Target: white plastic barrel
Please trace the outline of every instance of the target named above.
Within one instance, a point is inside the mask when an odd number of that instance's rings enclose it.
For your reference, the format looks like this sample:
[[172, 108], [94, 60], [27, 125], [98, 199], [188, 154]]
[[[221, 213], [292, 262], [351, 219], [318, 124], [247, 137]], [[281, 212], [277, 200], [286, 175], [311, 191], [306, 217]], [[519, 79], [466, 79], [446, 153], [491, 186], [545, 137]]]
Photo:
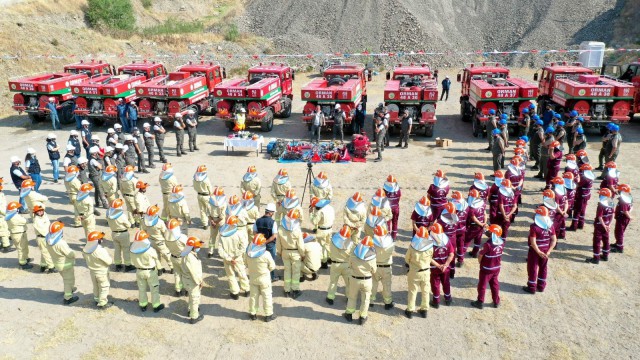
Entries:
[[603, 64], [605, 46], [605, 42], [585, 41], [580, 44], [579, 60], [585, 67], [592, 68], [601, 68]]

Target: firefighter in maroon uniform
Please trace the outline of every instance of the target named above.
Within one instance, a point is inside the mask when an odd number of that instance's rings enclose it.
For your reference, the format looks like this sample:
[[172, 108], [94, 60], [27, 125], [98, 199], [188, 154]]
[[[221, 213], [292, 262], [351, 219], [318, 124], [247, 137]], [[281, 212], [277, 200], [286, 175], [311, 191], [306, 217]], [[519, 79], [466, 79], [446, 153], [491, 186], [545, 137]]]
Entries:
[[599, 200], [596, 212], [596, 216], [594, 222], [593, 247], [593, 257], [585, 259], [587, 263], [597, 264], [601, 261], [608, 261], [608, 255], [610, 251], [610, 243], [609, 239], [610, 227], [613, 218], [614, 208], [613, 193], [607, 188], [599, 189]]
[[421, 226], [427, 228], [434, 223], [434, 217], [431, 208], [429, 199], [424, 195], [416, 204], [413, 212], [411, 216], [413, 232], [414, 236]]
[[[564, 173], [571, 173], [573, 177], [572, 180], [575, 185], [579, 184], [580, 180], [580, 173], [576, 159], [576, 155], [572, 154], [568, 154], [566, 157], [566, 167], [565, 165]], [[573, 207], [575, 203], [575, 191], [567, 187], [568, 191], [569, 209], [569, 217], [573, 217]], [[566, 179], [565, 181], [566, 185], [570, 185]], [[563, 174], [563, 178], [567, 179], [564, 174]]]
[[430, 302], [430, 306], [438, 309], [440, 302], [440, 284], [442, 284], [442, 288], [445, 300], [445, 305], [450, 305], [452, 301], [449, 278], [450, 265], [454, 258], [455, 249], [452, 243], [445, 233], [440, 223], [435, 223], [430, 228], [430, 237], [434, 244], [433, 258], [431, 262], [430, 282], [433, 298]]
[[444, 171], [440, 170], [437, 170], [434, 175], [434, 182], [428, 189], [427, 195], [431, 203], [432, 213], [434, 214], [434, 218], [439, 218], [440, 214], [443, 210], [444, 206], [447, 202], [447, 198], [449, 191], [449, 182]]
[[489, 194], [489, 187], [487, 183], [483, 174], [478, 172], [474, 174], [474, 179], [473, 183], [469, 189], [469, 192], [474, 189], [478, 191], [478, 197], [483, 199], [484, 206], [486, 206], [487, 201]]
[[383, 188], [385, 192], [391, 208], [392, 219], [388, 221], [387, 226], [392, 238], [395, 242], [397, 236], [398, 230], [398, 222], [400, 207], [401, 191], [396, 179], [394, 175], [389, 175], [386, 182], [384, 183]]
[[563, 151], [561, 149], [561, 143], [558, 141], [554, 141], [549, 148], [549, 157], [547, 161], [547, 167], [548, 171], [545, 179], [547, 188], [551, 188], [551, 180], [557, 176], [560, 170], [560, 167], [563, 155]]
[[[553, 224], [558, 207], [554, 191], [550, 189], [546, 189], [542, 191], [543, 197], [543, 201], [542, 206], [546, 207], [548, 211], [548, 215], [551, 220]], [[555, 233], [555, 224], [554, 226], [554, 235]]]
[[499, 276], [501, 265], [501, 258], [504, 247], [504, 240], [501, 236], [503, 230], [496, 224], [489, 226], [488, 230], [489, 240], [487, 240], [480, 251], [478, 258], [480, 265], [478, 287], [477, 285], [478, 296], [476, 301], [471, 302], [472, 306], [482, 310], [484, 301], [487, 284], [488, 283], [490, 288], [494, 307], [498, 308], [500, 303], [499, 290]]
[[502, 185], [500, 188], [498, 196], [498, 213], [496, 218], [496, 222], [492, 223], [500, 226], [503, 230], [503, 236], [506, 240], [511, 223], [514, 221], [515, 213], [517, 209], [517, 205], [513, 188], [510, 180], [506, 179], [502, 181]]
[[577, 184], [575, 180], [574, 174], [570, 172], [565, 172], [563, 175], [564, 186], [566, 190], [567, 202], [568, 203], [567, 218], [572, 218], [573, 213], [573, 209], [575, 202]]
[[473, 242], [473, 248], [469, 255], [470, 257], [475, 258], [480, 248], [483, 231], [487, 226], [485, 214], [485, 202], [479, 195], [478, 191], [472, 188], [469, 192], [468, 202], [469, 206], [469, 213], [467, 219], [467, 225], [465, 237], [465, 250]]
[[[454, 203], [449, 202], [445, 205], [441, 214], [436, 223], [440, 224], [451, 245], [455, 253], [456, 241], [456, 237], [458, 226], [458, 218], [456, 209]], [[449, 277], [451, 279], [455, 278], [455, 260], [449, 263], [450, 268]]]
[[464, 261], [466, 233], [467, 229], [467, 220], [469, 212], [469, 206], [466, 198], [463, 198], [462, 193], [458, 191], [452, 191], [452, 202], [456, 209], [456, 214], [458, 218], [457, 229], [455, 234], [456, 260], [457, 258], [456, 267], [462, 267], [463, 261]]
[[564, 179], [560, 177], [553, 178], [551, 184], [553, 188], [554, 196], [557, 207], [554, 217], [552, 219], [554, 224], [557, 241], [556, 246], [561, 239], [566, 241], [566, 221], [568, 209], [568, 202], [566, 193], [566, 189]]
[[498, 198], [499, 190], [502, 185], [504, 178], [503, 171], [499, 170], [494, 172], [494, 183], [491, 187], [489, 191], [489, 223], [495, 223], [497, 218], [498, 210]]
[[548, 260], [556, 242], [556, 238], [552, 221], [549, 215], [548, 208], [541, 206], [536, 209], [536, 214], [534, 217], [534, 223], [530, 225], [529, 236], [529, 250], [527, 260], [528, 284], [522, 288], [524, 291], [531, 294], [538, 292], [543, 292], [546, 286], [546, 282], [548, 269]]
[[[514, 157], [518, 155], [521, 159], [519, 166], [522, 181], [520, 186], [520, 190], [518, 190], [517, 203], [519, 206], [522, 202], [522, 198], [521, 194], [524, 187], [524, 183], [526, 178], [526, 165], [528, 161], [528, 159], [526, 153], [523, 148], [515, 148], [514, 151]], [[517, 211], [516, 214], [517, 216]]]
[[576, 191], [576, 197], [574, 205], [573, 220], [571, 225], [568, 230], [575, 231], [584, 227], [586, 209], [587, 209], [588, 202], [591, 196], [591, 192], [593, 181], [596, 175], [592, 172], [593, 168], [590, 164], [586, 163], [580, 166], [580, 179]]
[[[505, 179], [510, 179], [514, 192], [515, 204], [520, 204], [520, 198], [522, 191], [524, 179], [524, 176], [521, 170], [522, 158], [518, 156], [514, 156], [510, 162], [507, 166], [507, 170], [505, 173]], [[516, 208], [514, 215], [515, 216], [518, 212]]]
[[624, 233], [632, 218], [630, 214], [633, 208], [633, 199], [630, 186], [626, 184], [621, 184], [618, 186], [619, 196], [619, 200], [615, 210], [614, 215], [616, 222], [614, 232], [616, 242], [612, 247], [611, 252], [618, 253], [623, 253], [624, 245]]
[[606, 188], [610, 190], [614, 195], [617, 194], [617, 187], [619, 180], [619, 172], [616, 163], [612, 161], [605, 163], [605, 168], [603, 174], [603, 179], [600, 185], [600, 189]]
[[589, 164], [590, 163], [589, 160], [586, 150], [582, 149], [580, 150], [578, 150], [575, 155], [576, 157], [576, 161], [578, 169], [579, 168], [583, 165], [585, 164]]

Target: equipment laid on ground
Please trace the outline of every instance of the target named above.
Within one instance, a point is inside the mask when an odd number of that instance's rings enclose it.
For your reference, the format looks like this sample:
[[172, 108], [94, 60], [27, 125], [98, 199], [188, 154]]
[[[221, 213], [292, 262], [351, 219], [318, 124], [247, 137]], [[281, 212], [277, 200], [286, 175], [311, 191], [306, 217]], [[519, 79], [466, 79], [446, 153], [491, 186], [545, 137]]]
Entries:
[[508, 114], [508, 126], [510, 130], [516, 129], [518, 120], [523, 118], [522, 110], [529, 107], [538, 94], [538, 90], [535, 84], [519, 78], [510, 77], [509, 69], [498, 63], [482, 63], [476, 64], [467, 64], [461, 73], [457, 73], [457, 81], [461, 82], [460, 111], [462, 120], [466, 122], [471, 121], [474, 136], [479, 137], [485, 135], [489, 112], [492, 108], [498, 117], [502, 114]]
[[176, 72], [157, 76], [136, 86], [135, 90], [140, 100], [138, 105], [139, 109], [138, 116], [143, 119], [159, 117], [166, 122], [171, 122], [177, 113], [184, 115], [188, 110], [193, 110], [196, 118], [201, 114], [206, 112], [211, 114], [215, 114], [216, 104], [213, 94], [214, 87], [222, 81], [226, 74], [223, 68], [217, 63], [200, 61], [200, 63], [189, 63], [178, 68]]
[[26, 112], [33, 122], [43, 121], [48, 115], [47, 105], [52, 98], [56, 107], [59, 119], [62, 124], [67, 124], [75, 121], [73, 112], [74, 98], [71, 87], [80, 84], [93, 76], [112, 75], [112, 68], [107, 62], [93, 60], [88, 62], [81, 61], [77, 63], [66, 65], [63, 72], [46, 73], [24, 77], [20, 77], [9, 80], [9, 87], [11, 92], [16, 92], [13, 98], [13, 108], [20, 113]]
[[538, 73], [534, 74], [534, 80], [539, 81], [538, 111], [543, 112], [549, 103], [555, 112], [563, 114], [575, 110], [584, 119], [583, 127], [590, 127], [599, 128], [603, 134], [606, 130], [607, 122], [625, 123], [629, 121], [635, 90], [633, 85], [629, 82], [603, 75], [596, 75], [592, 69], [583, 67], [581, 63], [553, 62], [545, 64], [540, 75]]
[[343, 64], [332, 65], [325, 69], [323, 74], [324, 78], [315, 79], [303, 86], [301, 93], [301, 99], [306, 102], [303, 111], [303, 120], [310, 130], [316, 106], [320, 104], [321, 110], [325, 116], [326, 127], [332, 127], [334, 123], [333, 118], [336, 104], [340, 104], [341, 109], [345, 115], [344, 127], [347, 132], [351, 129], [351, 121], [354, 116], [357, 105], [362, 103], [364, 107], [367, 100], [367, 95], [366, 82], [371, 80], [370, 72], [365, 79], [365, 65], [357, 63], [341, 63]]
[[416, 133], [421, 130], [424, 131], [424, 135], [428, 137], [433, 136], [433, 131], [437, 120], [435, 114], [438, 97], [437, 81], [433, 77], [430, 67], [426, 64], [422, 64], [418, 66], [413, 64], [407, 65], [398, 64], [394, 69], [393, 74], [387, 72], [386, 77], [387, 79], [384, 90], [384, 100], [390, 115], [390, 128], [394, 128], [399, 131], [401, 126], [401, 120], [400, 115], [406, 110], [413, 119], [412, 131]]
[[268, 64], [261, 64], [249, 68], [247, 79], [237, 79], [227, 80], [215, 86], [213, 94], [217, 100], [217, 117], [225, 121], [228, 128], [232, 130], [235, 126], [234, 116], [244, 109], [246, 115], [245, 126], [260, 125], [262, 131], [268, 132], [272, 130], [274, 117], [288, 118], [291, 114], [292, 102], [293, 97], [292, 88], [294, 77], [294, 71], [289, 65], [272, 63]]
[[153, 61], [144, 60], [142, 61], [129, 63], [119, 67], [116, 75], [110, 74], [106, 74], [96, 75], [85, 81], [72, 87], [73, 94], [76, 98], [75, 100], [76, 108], [74, 112], [76, 115], [85, 116], [91, 118], [95, 124], [100, 125], [109, 119], [116, 119], [118, 116], [118, 104], [122, 100], [124, 104], [128, 104], [138, 98], [136, 91], [136, 86], [147, 80], [159, 75], [166, 75], [167, 71], [164, 65]]

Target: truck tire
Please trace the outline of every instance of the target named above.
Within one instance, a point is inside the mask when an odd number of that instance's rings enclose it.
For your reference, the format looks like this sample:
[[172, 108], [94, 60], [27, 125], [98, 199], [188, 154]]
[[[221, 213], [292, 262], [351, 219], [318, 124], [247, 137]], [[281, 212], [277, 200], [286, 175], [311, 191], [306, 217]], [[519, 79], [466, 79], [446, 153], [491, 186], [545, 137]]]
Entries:
[[478, 122], [477, 118], [474, 117], [472, 121], [472, 126], [473, 136], [478, 138], [481, 137], [482, 137], [482, 130], [479, 125]]
[[45, 121], [47, 117], [46, 115], [42, 115], [30, 113], [28, 113], [28, 116], [32, 124], [34, 124]]
[[234, 129], [235, 125], [234, 121], [225, 121], [225, 124], [227, 128], [231, 131]]
[[267, 108], [266, 111], [266, 115], [261, 124], [261, 130], [264, 132], [268, 132], [272, 131], [273, 127], [273, 123], [274, 117], [273, 111], [271, 108]]
[[284, 100], [283, 109], [282, 111], [279, 115], [280, 118], [288, 118], [291, 116], [292, 110], [292, 103], [291, 99], [287, 98], [285, 99]]
[[468, 122], [472, 119], [471, 118], [468, 113], [467, 110], [466, 102], [462, 101], [464, 102], [461, 102], [460, 107], [461, 120], [464, 122]]
[[70, 124], [75, 123], [75, 117], [72, 111], [72, 106], [71, 104], [67, 104], [66, 106], [61, 107], [58, 111], [58, 116], [61, 124]]
[[426, 125], [425, 127], [424, 136], [429, 138], [433, 137], [434, 127], [434, 125]]
[[91, 122], [92, 122], [94, 126], [103, 126], [106, 122], [106, 118], [102, 117], [94, 117]]

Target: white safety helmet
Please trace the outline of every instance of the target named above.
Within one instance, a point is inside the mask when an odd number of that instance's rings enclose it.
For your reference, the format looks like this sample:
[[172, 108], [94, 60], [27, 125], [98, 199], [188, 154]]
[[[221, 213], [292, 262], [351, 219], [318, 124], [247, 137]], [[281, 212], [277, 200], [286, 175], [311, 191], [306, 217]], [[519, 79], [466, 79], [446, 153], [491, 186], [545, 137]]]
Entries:
[[79, 135], [78, 131], [75, 130], [71, 130], [70, 132], [70, 136], [77, 136]]
[[50, 133], [47, 135], [47, 139], [56, 139], [57, 137], [54, 133]]
[[55, 98], [53, 97], [49, 97], [48, 100], [50, 102], [55, 102]]
[[154, 122], [161, 122], [162, 120], [161, 118], [156, 116], [155, 118], [154, 116]]
[[115, 151], [114, 150], [114, 148], [110, 146], [107, 146], [105, 149], [105, 151], [106, 153], [111, 152]]
[[341, 109], [341, 105], [340, 104], [336, 104], [335, 107], [336, 111], [338, 109]]
[[114, 129], [122, 129], [122, 125], [116, 123], [115, 125], [114, 123]]
[[80, 164], [89, 162], [87, 161], [89, 160], [85, 157], [84, 156], [80, 156], [78, 159], [78, 163]]
[[240, 112], [245, 113], [246, 113], [246, 112], [245, 108], [240, 108]]
[[128, 134], [126, 134], [124, 138], [125, 141], [133, 141], [134, 139], [132, 135]]
[[115, 146], [115, 149], [122, 149], [124, 148], [123, 144], [119, 143], [118, 142]]
[[12, 156], [10, 159], [10, 162], [13, 163], [20, 162], [20, 158], [16, 156]]
[[108, 134], [114, 134], [115, 132], [116, 131], [112, 128], [108, 128], [107, 131]]
[[176, 113], [175, 116], [177, 118], [182, 118], [182, 114], [180, 113]]
[[27, 153], [32, 155], [35, 154], [36, 154], [36, 150], [34, 148], [30, 147], [27, 149]]
[[144, 123], [143, 126], [143, 128], [150, 128], [150, 124], [148, 123]]
[[91, 140], [95, 140], [99, 141], [100, 140], [99, 136], [94, 134], [93, 136], [92, 134]]
[[89, 151], [90, 154], [95, 154], [99, 152], [99, 148], [96, 146], [94, 146], [90, 148]]
[[66, 146], [66, 150], [67, 152], [71, 151], [75, 151], [75, 149], [76, 149], [74, 145], [70, 144], [67, 144]]
[[81, 123], [81, 125], [90, 125], [89, 121], [85, 120], [82, 120]]
[[195, 111], [191, 109], [190, 109], [186, 112], [190, 115], [194, 115], [195, 113]]

